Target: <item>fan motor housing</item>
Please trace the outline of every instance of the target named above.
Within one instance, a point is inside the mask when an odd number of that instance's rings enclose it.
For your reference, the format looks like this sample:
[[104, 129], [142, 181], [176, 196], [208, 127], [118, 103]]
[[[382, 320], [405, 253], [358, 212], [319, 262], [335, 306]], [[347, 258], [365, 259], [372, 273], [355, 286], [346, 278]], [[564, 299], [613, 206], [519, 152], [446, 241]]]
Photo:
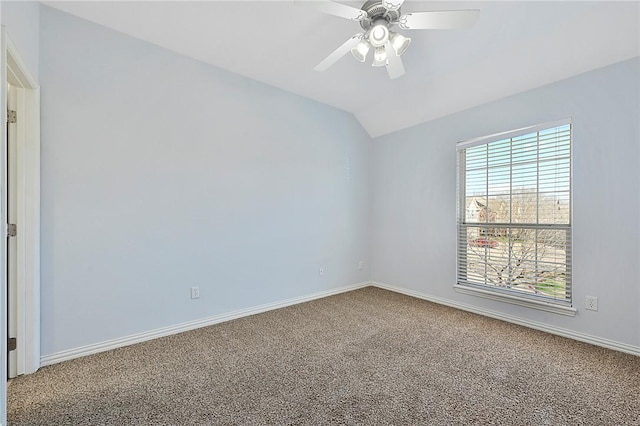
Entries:
[[366, 32], [373, 26], [374, 22], [380, 19], [384, 19], [388, 22], [393, 22], [398, 20], [401, 15], [400, 9], [394, 11], [390, 11], [383, 7], [381, 0], [367, 0], [360, 9], [366, 12], [369, 18], [359, 22], [361, 26]]

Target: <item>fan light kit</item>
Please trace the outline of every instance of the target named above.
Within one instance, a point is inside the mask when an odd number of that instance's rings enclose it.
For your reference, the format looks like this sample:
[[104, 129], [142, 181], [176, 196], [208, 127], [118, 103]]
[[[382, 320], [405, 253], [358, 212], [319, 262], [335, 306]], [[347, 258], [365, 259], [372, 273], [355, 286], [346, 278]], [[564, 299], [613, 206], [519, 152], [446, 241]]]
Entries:
[[299, 4], [307, 5], [325, 13], [359, 22], [364, 32], [356, 34], [335, 50], [314, 68], [318, 71], [323, 71], [327, 69], [350, 51], [358, 61], [365, 62], [369, 53], [373, 49], [373, 58], [372, 67], [386, 66], [389, 77], [394, 80], [406, 73], [400, 56], [406, 52], [412, 39], [391, 30], [395, 25], [404, 30], [421, 29], [454, 29], [469, 28], [477, 22], [480, 10], [433, 11], [417, 12], [402, 14], [401, 10], [404, 0], [369, 0], [359, 9], [329, 0], [294, 0]]

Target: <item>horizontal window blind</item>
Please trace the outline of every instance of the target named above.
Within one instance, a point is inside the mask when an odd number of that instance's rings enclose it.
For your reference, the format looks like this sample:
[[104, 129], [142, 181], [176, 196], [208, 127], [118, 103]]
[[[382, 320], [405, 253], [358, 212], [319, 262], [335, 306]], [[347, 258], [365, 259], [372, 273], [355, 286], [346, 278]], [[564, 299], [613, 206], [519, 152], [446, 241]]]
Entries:
[[462, 143], [458, 150], [458, 265], [458, 284], [492, 289], [498, 292], [507, 292], [571, 306], [571, 149], [572, 125], [568, 122], [554, 123], [553, 127], [532, 127], [528, 133], [518, 132], [504, 138], [483, 143], [479, 138], [470, 143]]

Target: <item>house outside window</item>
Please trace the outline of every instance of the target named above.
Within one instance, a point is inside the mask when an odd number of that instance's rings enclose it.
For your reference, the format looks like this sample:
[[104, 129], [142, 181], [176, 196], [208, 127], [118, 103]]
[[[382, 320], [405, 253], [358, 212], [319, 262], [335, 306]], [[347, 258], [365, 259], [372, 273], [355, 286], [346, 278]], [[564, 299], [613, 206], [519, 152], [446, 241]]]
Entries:
[[568, 306], [572, 305], [571, 288], [571, 161], [572, 127], [570, 120], [541, 125], [458, 143], [458, 207], [457, 288], [474, 289], [514, 299], [533, 300], [540, 303]]

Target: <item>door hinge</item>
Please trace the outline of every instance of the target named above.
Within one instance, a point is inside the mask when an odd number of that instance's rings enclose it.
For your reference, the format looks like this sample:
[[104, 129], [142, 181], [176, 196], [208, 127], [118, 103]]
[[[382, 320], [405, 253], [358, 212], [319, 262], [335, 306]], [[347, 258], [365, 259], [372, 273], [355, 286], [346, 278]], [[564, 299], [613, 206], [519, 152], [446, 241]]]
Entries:
[[8, 109], [7, 112], [7, 123], [16, 123], [17, 121], [17, 114], [15, 110]]
[[7, 224], [7, 237], [13, 237], [17, 236], [17, 228], [16, 224]]
[[9, 338], [7, 342], [7, 351], [9, 352], [17, 349], [17, 338], [13, 337], [11, 338]]

